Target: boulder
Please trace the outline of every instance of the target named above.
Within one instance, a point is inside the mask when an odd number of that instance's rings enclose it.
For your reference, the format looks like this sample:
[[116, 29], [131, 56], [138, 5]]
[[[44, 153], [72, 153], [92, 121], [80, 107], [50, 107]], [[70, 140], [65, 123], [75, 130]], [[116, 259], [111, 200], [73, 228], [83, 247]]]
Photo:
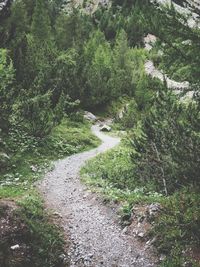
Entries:
[[140, 232], [136, 235], [139, 236], [137, 237], [144, 238], [145, 234], [146, 233]]
[[110, 132], [111, 131], [111, 127], [105, 124], [100, 128], [100, 131]]
[[89, 121], [95, 122], [97, 119], [97, 117], [93, 114], [91, 112], [85, 111], [84, 114], [84, 118]]
[[146, 215], [149, 221], [153, 221], [158, 215], [159, 213], [162, 209], [161, 205], [158, 203], [152, 203], [152, 204], [148, 206], [146, 211]]

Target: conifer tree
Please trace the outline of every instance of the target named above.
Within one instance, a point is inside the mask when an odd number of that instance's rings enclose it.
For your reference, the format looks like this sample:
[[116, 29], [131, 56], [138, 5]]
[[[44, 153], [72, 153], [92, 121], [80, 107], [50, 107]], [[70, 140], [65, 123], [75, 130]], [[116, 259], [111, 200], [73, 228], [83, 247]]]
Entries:
[[15, 91], [13, 88], [14, 72], [13, 65], [10, 59], [8, 59], [7, 51], [2, 49], [0, 49], [0, 130], [5, 131], [7, 131], [9, 127], [9, 120], [10, 116], [12, 113], [13, 98]]
[[36, 0], [35, 8], [34, 10], [31, 28], [31, 32], [34, 37], [41, 42], [49, 39], [50, 37], [51, 29], [50, 24], [50, 20], [48, 12], [48, 1], [46, 0]]

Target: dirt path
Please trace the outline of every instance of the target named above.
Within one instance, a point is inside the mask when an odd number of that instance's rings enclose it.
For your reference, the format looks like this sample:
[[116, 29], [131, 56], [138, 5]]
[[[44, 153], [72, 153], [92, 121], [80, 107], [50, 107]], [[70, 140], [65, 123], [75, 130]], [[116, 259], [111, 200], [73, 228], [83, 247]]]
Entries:
[[108, 136], [99, 131], [98, 126], [92, 126], [92, 132], [102, 140], [102, 144], [96, 149], [86, 152], [74, 155], [62, 160], [57, 161], [54, 170], [46, 175], [44, 179], [40, 184], [40, 188], [44, 195], [47, 205], [60, 214], [61, 219], [64, 230], [70, 239], [69, 257], [71, 267], [86, 267], [84, 266], [96, 267], [100, 266], [107, 267], [125, 267], [134, 266], [138, 267], [142, 266], [147, 267], [154, 266], [153, 261], [144, 248], [140, 248], [139, 243], [132, 237], [124, 234], [122, 230], [116, 222], [117, 218], [114, 212], [111, 208], [106, 207], [98, 200], [96, 195], [88, 192], [85, 186], [80, 181], [79, 176], [79, 172], [81, 168], [87, 160], [119, 144], [120, 139]]

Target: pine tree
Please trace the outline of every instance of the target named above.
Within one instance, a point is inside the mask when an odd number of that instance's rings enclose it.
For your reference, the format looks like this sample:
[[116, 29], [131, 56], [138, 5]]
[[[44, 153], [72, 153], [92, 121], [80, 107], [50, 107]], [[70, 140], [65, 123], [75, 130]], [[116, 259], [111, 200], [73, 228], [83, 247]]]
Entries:
[[6, 50], [0, 49], [0, 130], [7, 131], [9, 127], [9, 120], [10, 116], [12, 113], [12, 107], [14, 98], [13, 98], [15, 91], [13, 88], [14, 72], [13, 65], [9, 58], [8, 60], [7, 52]]
[[[127, 35], [125, 31], [122, 29], [119, 33], [116, 40], [115, 46], [113, 52], [113, 59], [112, 76], [110, 85], [112, 93], [112, 95], [114, 98], [124, 95], [122, 94], [133, 95], [134, 91], [134, 82], [133, 76], [134, 64], [133, 60], [134, 56], [132, 54], [132, 50], [128, 45]], [[139, 66], [136, 67], [139, 68]]]
[[126, 32], [122, 29], [119, 33], [116, 40], [116, 43], [114, 51], [114, 59], [115, 63], [119, 68], [124, 69], [126, 68], [129, 57], [128, 53], [130, 48], [128, 47], [128, 43], [127, 36]]
[[106, 41], [103, 32], [97, 31], [91, 35], [90, 39], [87, 43], [84, 48], [84, 57], [85, 63], [84, 70], [84, 75], [86, 79], [85, 84], [82, 95], [82, 98], [86, 106], [94, 106], [104, 104], [110, 99], [110, 92], [108, 88], [108, 83], [110, 78], [111, 70], [111, 54], [112, 56], [110, 44]]
[[41, 42], [50, 39], [51, 28], [50, 24], [50, 20], [48, 12], [48, 4], [47, 0], [36, 0], [36, 3], [33, 15], [32, 23], [31, 28], [31, 32], [34, 37], [35, 38]]
[[24, 70], [24, 64], [26, 49], [27, 48], [26, 35], [29, 31], [28, 18], [26, 7], [23, 1], [15, 1], [12, 6], [12, 12], [10, 21], [11, 23], [11, 30], [12, 36], [11, 41], [9, 47], [11, 51], [11, 58], [12, 56], [14, 66], [16, 70], [16, 78], [18, 82], [22, 82], [24, 77], [24, 72], [27, 70]]

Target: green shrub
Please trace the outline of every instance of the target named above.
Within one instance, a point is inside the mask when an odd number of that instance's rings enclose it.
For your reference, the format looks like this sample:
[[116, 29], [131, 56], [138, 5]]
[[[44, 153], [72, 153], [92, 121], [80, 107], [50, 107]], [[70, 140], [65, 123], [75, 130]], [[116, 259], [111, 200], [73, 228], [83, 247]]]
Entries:
[[120, 146], [119, 148], [114, 149], [96, 157], [96, 158], [88, 162], [86, 166], [83, 168], [83, 172], [90, 176], [91, 178], [96, 179], [101, 179], [105, 181], [110, 183], [113, 187], [120, 189], [127, 189], [127, 188], [131, 189], [133, 184], [134, 188], [136, 186], [135, 185], [133, 181], [132, 172], [132, 167], [129, 155], [130, 151], [128, 147], [124, 146]]
[[27, 131], [32, 135], [36, 137], [43, 137], [48, 135], [51, 131], [54, 125], [53, 117], [53, 111], [51, 107], [50, 96], [49, 92], [43, 95], [40, 94], [27, 100], [27, 99], [21, 104], [22, 106], [22, 117], [24, 118]]
[[132, 161], [135, 166], [134, 175], [137, 179], [144, 183], [148, 183], [148, 181], [153, 181], [156, 186], [155, 190], [165, 191], [166, 194], [171, 193], [183, 186], [191, 185], [198, 186], [200, 181], [199, 176], [200, 171], [199, 167], [200, 149], [199, 122], [199, 100], [191, 101], [187, 104], [178, 100], [174, 95], [169, 92], [165, 92], [163, 88], [155, 98], [152, 106], [150, 110], [137, 125], [133, 131], [132, 138], [132, 144], [133, 148], [132, 157]]
[[200, 224], [200, 199], [198, 191], [192, 191], [185, 189], [169, 197], [163, 204], [163, 209], [159, 217], [158, 217], [152, 232], [155, 237], [156, 235], [156, 240], [155, 244], [159, 252], [166, 254], [168, 256], [165, 262], [162, 266], [181, 266], [181, 263], [188, 258], [187, 254], [185, 252], [191, 248], [195, 248], [200, 246], [200, 230], [199, 226]]

